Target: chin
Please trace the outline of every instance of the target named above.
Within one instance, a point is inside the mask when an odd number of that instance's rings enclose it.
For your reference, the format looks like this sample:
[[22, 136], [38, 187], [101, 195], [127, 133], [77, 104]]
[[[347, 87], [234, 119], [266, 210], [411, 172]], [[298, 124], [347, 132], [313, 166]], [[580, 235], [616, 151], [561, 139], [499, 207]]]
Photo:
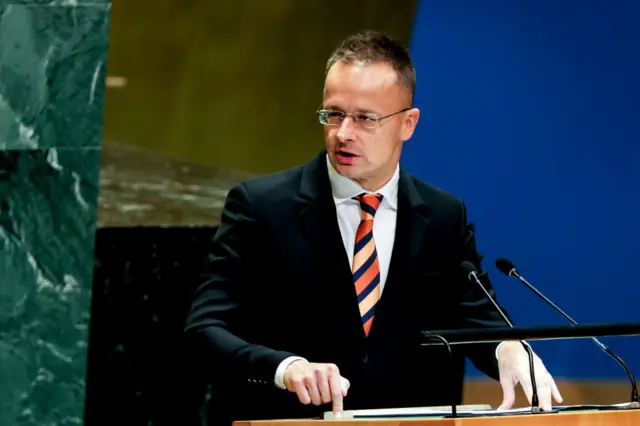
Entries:
[[361, 176], [362, 173], [357, 170], [357, 168], [351, 165], [339, 165], [336, 167], [336, 171], [341, 175], [347, 178], [354, 180], [358, 180]]
[[355, 165], [343, 164], [336, 160], [333, 164], [334, 168], [342, 174], [348, 173], [347, 174], [353, 173], [355, 170]]
[[352, 164], [344, 163], [340, 162], [336, 156], [333, 156], [331, 163], [336, 171], [340, 174], [346, 177], [351, 178], [357, 178], [361, 173], [362, 169], [362, 165], [357, 163], [357, 162]]

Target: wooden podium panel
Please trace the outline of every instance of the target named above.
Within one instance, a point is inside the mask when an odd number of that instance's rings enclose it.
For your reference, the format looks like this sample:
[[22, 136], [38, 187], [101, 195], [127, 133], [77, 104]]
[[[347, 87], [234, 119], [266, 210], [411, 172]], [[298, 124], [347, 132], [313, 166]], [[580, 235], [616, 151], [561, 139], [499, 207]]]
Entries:
[[633, 410], [573, 412], [559, 413], [518, 415], [446, 419], [412, 419], [408, 418], [384, 419], [350, 419], [330, 420], [308, 419], [266, 420], [254, 421], [240, 421], [234, 422], [234, 426], [422, 426], [499, 426], [503, 425], [526, 426], [640, 426], [640, 409]]

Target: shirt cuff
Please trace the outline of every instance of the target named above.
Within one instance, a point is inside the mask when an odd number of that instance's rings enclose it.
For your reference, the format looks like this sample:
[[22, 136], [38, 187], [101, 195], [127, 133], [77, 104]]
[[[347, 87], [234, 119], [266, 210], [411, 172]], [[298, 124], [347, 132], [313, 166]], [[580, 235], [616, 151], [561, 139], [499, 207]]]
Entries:
[[286, 389], [284, 382], [284, 373], [286, 369], [291, 363], [295, 361], [300, 360], [306, 361], [307, 360], [301, 357], [293, 356], [285, 359], [280, 363], [276, 371], [275, 375], [274, 382], [277, 387], [281, 389]]
[[[498, 352], [500, 348], [506, 341], [502, 341], [504, 342], [499, 343], [496, 349], [495, 353], [496, 359], [500, 359], [498, 357]], [[520, 342], [530, 347], [530, 346], [527, 341], [522, 341]]]

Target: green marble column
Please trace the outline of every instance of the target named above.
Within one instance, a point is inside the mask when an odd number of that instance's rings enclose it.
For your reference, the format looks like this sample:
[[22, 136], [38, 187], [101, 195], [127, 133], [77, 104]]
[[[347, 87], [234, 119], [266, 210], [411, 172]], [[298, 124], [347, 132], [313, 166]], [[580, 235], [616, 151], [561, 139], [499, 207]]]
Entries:
[[102, 123], [110, 5], [108, 1], [84, 1], [0, 0], [0, 425], [83, 425], [86, 360], [90, 311], [94, 240], [100, 167]]

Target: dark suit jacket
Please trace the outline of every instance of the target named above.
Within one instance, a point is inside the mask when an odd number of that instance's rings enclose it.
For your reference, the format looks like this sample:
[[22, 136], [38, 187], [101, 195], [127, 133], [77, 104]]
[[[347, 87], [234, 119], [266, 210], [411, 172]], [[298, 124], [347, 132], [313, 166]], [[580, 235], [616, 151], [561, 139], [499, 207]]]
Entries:
[[312, 417], [331, 410], [331, 405], [316, 407], [299, 403], [295, 394], [274, 387], [274, 375], [280, 362], [290, 355], [302, 356], [313, 362], [334, 362], [352, 385], [345, 402], [345, 409], [443, 405], [451, 403], [447, 387], [453, 385], [459, 403], [465, 354], [481, 370], [493, 378], [498, 378], [495, 344], [474, 345], [454, 350], [454, 372], [447, 370], [447, 357], [442, 346], [420, 348], [420, 330], [504, 326], [503, 322], [481, 290], [460, 272], [459, 265], [464, 260], [472, 261], [482, 272], [472, 225], [468, 222], [464, 204], [454, 196], [428, 185], [401, 169], [399, 182], [396, 236], [388, 277], [369, 336], [364, 336], [348, 259], [342, 242], [328, 176], [325, 156], [324, 152], [302, 167], [238, 184], [228, 194], [220, 226], [212, 245], [205, 278], [196, 293], [186, 327], [197, 352], [204, 373], [214, 386], [213, 416], [222, 424], [241, 419]]

